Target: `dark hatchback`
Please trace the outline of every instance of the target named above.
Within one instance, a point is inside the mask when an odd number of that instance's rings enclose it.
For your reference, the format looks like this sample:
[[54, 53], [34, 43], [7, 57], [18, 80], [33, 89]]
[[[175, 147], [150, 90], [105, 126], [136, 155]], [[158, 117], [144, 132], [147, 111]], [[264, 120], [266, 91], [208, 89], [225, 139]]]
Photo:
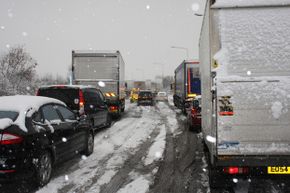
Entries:
[[30, 96], [22, 96], [14, 96], [0, 97], [0, 180], [2, 183], [8, 181], [31, 179], [38, 185], [42, 186], [48, 183], [51, 177], [52, 167], [57, 163], [62, 162], [82, 153], [86, 155], [93, 153], [94, 145], [94, 136], [90, 124], [84, 120], [80, 121], [71, 110], [67, 108], [65, 104], [58, 100], [46, 97]]
[[75, 85], [53, 85], [51, 86], [44, 86], [38, 89], [37, 94], [39, 96], [44, 96], [54, 98], [64, 102], [67, 106], [75, 112], [78, 116], [85, 115], [90, 122], [93, 128], [96, 129], [112, 125], [111, 124], [111, 117], [105, 98], [100, 90], [94, 87], [89, 86]]
[[141, 90], [138, 95], [137, 105], [139, 106], [140, 105], [148, 105], [152, 106], [154, 105], [153, 94], [151, 91], [143, 90]]

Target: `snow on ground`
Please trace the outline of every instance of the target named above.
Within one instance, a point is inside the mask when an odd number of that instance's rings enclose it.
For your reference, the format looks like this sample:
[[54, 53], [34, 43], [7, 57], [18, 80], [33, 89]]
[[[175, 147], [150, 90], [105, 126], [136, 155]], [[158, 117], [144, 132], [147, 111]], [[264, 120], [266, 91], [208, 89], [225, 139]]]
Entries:
[[[102, 185], [108, 184], [116, 174], [124, 165], [127, 159], [138, 151], [138, 147], [149, 138], [151, 133], [158, 128], [159, 133], [154, 142], [149, 149], [146, 157], [143, 161], [145, 166], [150, 164], [163, 158], [166, 142], [166, 127], [169, 127], [171, 132], [175, 133], [178, 127], [175, 111], [170, 109], [167, 104], [161, 102], [157, 104], [158, 108], [147, 106], [136, 106], [136, 103], [131, 104], [126, 101], [126, 114], [122, 119], [118, 121], [109, 128], [96, 134], [95, 139], [95, 146], [94, 153], [71, 166], [66, 170], [67, 172], [61, 173], [46, 186], [38, 191], [36, 193], [55, 193], [62, 189], [66, 192], [92, 192], [96, 193], [100, 192]], [[133, 173], [131, 179], [132, 181], [128, 184], [123, 186], [119, 191], [121, 193], [125, 192], [132, 193], [139, 192], [137, 193], [147, 192], [151, 183], [154, 181], [154, 175], [158, 172], [158, 168], [146, 174]], [[67, 187], [71, 187], [67, 190], [65, 188]]]
[[167, 118], [168, 124], [170, 129], [173, 134], [176, 134], [176, 132], [178, 128], [178, 123], [176, 119], [176, 113], [172, 110], [169, 108], [168, 107], [165, 103], [161, 102], [160, 101], [157, 105], [157, 106], [160, 110], [160, 112], [164, 115], [166, 115], [166, 120]]
[[[40, 193], [50, 193], [57, 192], [58, 189], [68, 184], [72, 184], [76, 187], [80, 186], [86, 183], [95, 176], [100, 175], [94, 186], [91, 190], [98, 193], [100, 186], [110, 181], [118, 170], [124, 163], [130, 154], [134, 154], [137, 150], [137, 147], [144, 141], [145, 141], [150, 134], [160, 122], [159, 116], [145, 108], [142, 119], [130, 118], [124, 118], [117, 122], [110, 128], [103, 132], [97, 133], [95, 137], [95, 146], [94, 153], [86, 159], [80, 161], [78, 167], [81, 168], [73, 172], [64, 174], [68, 176], [69, 180], [65, 180], [64, 175], [51, 180], [49, 184], [37, 192]], [[128, 109], [128, 111], [135, 110], [135, 109]], [[105, 165], [100, 163], [105, 161]]]
[[154, 143], [150, 148], [147, 156], [145, 160], [144, 159], [144, 164], [147, 165], [151, 164], [152, 163], [157, 160], [159, 160], [163, 157], [164, 149], [165, 151], [166, 139], [166, 129], [164, 124], [160, 127], [160, 132], [159, 134], [156, 138]]
[[[151, 183], [147, 178], [146, 180], [146, 176], [144, 177], [145, 176], [140, 176], [140, 177], [128, 184], [123, 188], [122, 188], [116, 193], [146, 193], [149, 189], [149, 187]], [[147, 177], [151, 178], [152, 177], [148, 176]]]

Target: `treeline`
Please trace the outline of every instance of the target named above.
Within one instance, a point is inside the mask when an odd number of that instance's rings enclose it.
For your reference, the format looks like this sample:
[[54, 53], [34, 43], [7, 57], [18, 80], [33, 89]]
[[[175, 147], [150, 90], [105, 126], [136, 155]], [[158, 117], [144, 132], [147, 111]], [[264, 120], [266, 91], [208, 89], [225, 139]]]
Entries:
[[0, 96], [7, 95], [14, 95], [19, 94], [30, 95], [34, 95], [37, 89], [38, 88], [43, 85], [60, 84], [66, 84], [67, 80], [62, 77], [58, 76], [54, 77], [53, 75], [46, 75], [41, 77], [37, 75], [36, 70], [38, 64], [35, 59], [32, 58], [29, 53], [25, 50], [23, 46], [17, 46], [9, 49], [6, 53], [2, 53], [0, 57]]

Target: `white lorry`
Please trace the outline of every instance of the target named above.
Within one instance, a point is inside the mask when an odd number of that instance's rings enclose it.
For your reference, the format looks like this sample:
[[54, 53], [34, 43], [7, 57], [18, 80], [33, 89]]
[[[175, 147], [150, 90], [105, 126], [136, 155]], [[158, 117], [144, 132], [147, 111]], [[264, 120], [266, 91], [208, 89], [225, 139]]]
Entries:
[[125, 108], [125, 96], [126, 98], [124, 77], [125, 69], [125, 64], [121, 55], [120, 51], [103, 51], [73, 50], [72, 53], [72, 75], [74, 84], [83, 85], [92, 85], [98, 87], [102, 91], [106, 98], [107, 104], [109, 107], [109, 111], [113, 117], [114, 116], [119, 117]]
[[199, 44], [202, 100], [202, 131], [209, 163], [209, 182], [212, 189], [221, 186], [233, 186], [233, 178], [250, 178], [254, 177], [273, 178], [286, 178], [290, 181], [290, 37], [290, 0], [231, 0], [207, 0]]

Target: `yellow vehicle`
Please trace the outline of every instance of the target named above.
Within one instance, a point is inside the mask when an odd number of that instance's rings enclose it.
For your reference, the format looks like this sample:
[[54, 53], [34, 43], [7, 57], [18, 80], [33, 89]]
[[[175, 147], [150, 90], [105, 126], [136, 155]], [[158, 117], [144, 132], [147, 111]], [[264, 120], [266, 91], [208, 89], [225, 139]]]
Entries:
[[135, 88], [133, 88], [130, 93], [130, 101], [131, 103], [136, 102], [137, 102], [138, 98], [139, 89]]

